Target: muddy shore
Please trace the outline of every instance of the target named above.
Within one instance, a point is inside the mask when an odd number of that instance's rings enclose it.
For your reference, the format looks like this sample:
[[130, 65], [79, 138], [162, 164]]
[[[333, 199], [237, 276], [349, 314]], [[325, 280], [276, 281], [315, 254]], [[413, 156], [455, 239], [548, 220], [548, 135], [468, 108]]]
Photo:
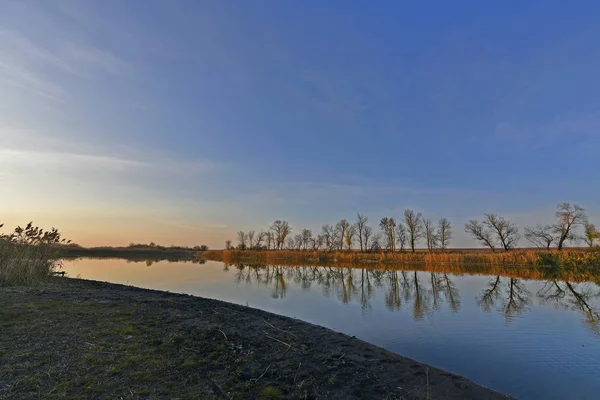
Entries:
[[165, 398], [202, 399], [505, 399], [509, 397], [482, 387], [466, 379], [395, 354], [359, 340], [312, 324], [246, 307], [209, 299], [92, 281], [54, 277], [49, 282], [33, 287], [0, 288], [0, 399], [48, 398], [133, 399], [160, 399]]

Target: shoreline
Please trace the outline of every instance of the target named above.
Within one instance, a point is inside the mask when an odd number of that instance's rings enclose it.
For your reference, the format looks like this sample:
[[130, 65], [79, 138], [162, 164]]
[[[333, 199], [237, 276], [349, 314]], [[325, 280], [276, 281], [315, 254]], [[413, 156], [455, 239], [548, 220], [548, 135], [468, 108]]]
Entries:
[[260, 310], [212, 299], [72, 278], [52, 278], [48, 282], [32, 287], [0, 287], [0, 365], [11, 365], [9, 369], [0, 369], [0, 397], [11, 399], [51, 392], [56, 397], [182, 398], [269, 399], [303, 398], [324, 399], [381, 398], [438, 399], [506, 399], [510, 397], [483, 387], [461, 377], [396, 354], [352, 337], [309, 323]]

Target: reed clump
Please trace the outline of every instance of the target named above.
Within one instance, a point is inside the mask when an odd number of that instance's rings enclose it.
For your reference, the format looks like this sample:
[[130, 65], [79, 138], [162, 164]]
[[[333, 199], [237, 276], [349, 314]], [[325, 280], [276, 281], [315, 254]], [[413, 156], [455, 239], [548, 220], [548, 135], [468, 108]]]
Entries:
[[29, 223], [25, 228], [17, 227], [10, 235], [0, 235], [0, 286], [31, 285], [55, 274], [60, 269], [61, 265], [58, 259], [56, 244], [67, 243], [56, 229], [45, 231]]

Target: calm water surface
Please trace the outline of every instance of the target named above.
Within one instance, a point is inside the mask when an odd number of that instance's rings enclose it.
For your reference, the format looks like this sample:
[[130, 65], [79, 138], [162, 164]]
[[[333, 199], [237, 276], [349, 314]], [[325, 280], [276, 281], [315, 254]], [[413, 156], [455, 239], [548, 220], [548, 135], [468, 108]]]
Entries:
[[70, 276], [208, 297], [245, 305], [300, 319], [352, 335], [395, 352], [464, 376], [478, 383], [523, 399], [600, 399], [600, 287], [591, 282], [550, 281], [532, 280], [491, 275], [450, 274], [441, 272], [366, 270], [358, 268], [300, 267], [229, 265], [210, 261], [203, 264], [184, 262], [130, 262], [123, 260], [81, 260], [64, 262], [65, 268]]

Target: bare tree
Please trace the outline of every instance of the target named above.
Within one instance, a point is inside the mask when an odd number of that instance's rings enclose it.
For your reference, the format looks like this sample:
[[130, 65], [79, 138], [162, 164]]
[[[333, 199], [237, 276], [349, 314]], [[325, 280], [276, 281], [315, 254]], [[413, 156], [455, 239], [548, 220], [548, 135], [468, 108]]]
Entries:
[[573, 205], [567, 202], [558, 205], [558, 208], [555, 215], [558, 220], [553, 226], [553, 230], [557, 237], [557, 247], [560, 251], [562, 249], [566, 241], [577, 241], [579, 238], [574, 230], [580, 225], [582, 225], [587, 221], [587, 217], [583, 208], [575, 204]]
[[367, 225], [368, 217], [365, 216], [360, 214], [357, 214], [357, 220], [355, 224], [358, 237], [361, 252], [364, 252], [367, 248], [366, 244], [364, 243], [365, 229], [369, 227]]
[[380, 227], [384, 236], [385, 243], [385, 247], [391, 252], [395, 252], [396, 246], [396, 228], [397, 224], [394, 218], [383, 217], [380, 221]]
[[244, 231], [239, 231], [237, 235], [238, 235], [238, 249], [243, 250], [245, 250], [247, 245], [247, 237]]
[[476, 220], [471, 220], [465, 224], [465, 231], [470, 234], [478, 241], [483, 245], [489, 247], [493, 251], [495, 251], [495, 245], [493, 235], [491, 231], [484, 225], [480, 222]]
[[266, 233], [262, 231], [257, 235], [256, 243], [255, 241], [254, 248], [257, 249], [261, 249], [262, 245], [262, 242], [266, 239], [267, 233]]
[[276, 242], [274, 233], [270, 231], [266, 233], [267, 249], [270, 250], [271, 250], [272, 246], [274, 249], [276, 246], [275, 242]]
[[338, 248], [340, 251], [343, 250], [345, 236], [350, 225], [348, 221], [345, 219], [341, 219], [336, 225], [336, 231], [337, 239], [339, 240], [338, 244], [339, 244]]
[[297, 234], [294, 236], [293, 243], [293, 249], [298, 251], [302, 249], [303, 243], [304, 242], [302, 234]]
[[363, 237], [364, 251], [366, 251], [370, 249], [369, 244], [369, 239], [371, 238], [372, 234], [372, 228], [369, 226], [365, 226], [363, 230]]
[[416, 213], [410, 209], [406, 209], [404, 213], [405, 221], [406, 226], [408, 231], [408, 237], [410, 246], [413, 253], [415, 252], [415, 245], [418, 240], [423, 237], [423, 225], [421, 213]]
[[538, 225], [534, 227], [526, 227], [524, 236], [526, 240], [527, 240], [537, 247], [549, 249], [554, 242], [556, 241], [556, 237], [553, 233], [553, 226], [544, 226]]
[[284, 247], [288, 250], [293, 250], [295, 247], [295, 241], [293, 237], [289, 236], [285, 238], [284, 245], [281, 246]]
[[317, 237], [313, 239], [312, 240], [312, 245], [313, 251], [317, 251], [323, 246], [324, 242], [324, 236], [322, 235], [317, 235]]
[[254, 241], [255, 231], [253, 230], [251, 230], [247, 232], [246, 236], [249, 248], [252, 249], [254, 248]]
[[275, 235], [276, 247], [278, 250], [282, 248], [284, 244], [286, 239], [291, 232], [291, 228], [287, 221], [276, 220], [273, 224], [271, 228]]
[[595, 241], [600, 238], [600, 233], [595, 226], [595, 225], [587, 221], [584, 224], [584, 240], [589, 247], [593, 247], [595, 245]]
[[438, 238], [435, 227], [433, 223], [430, 219], [425, 219], [423, 223], [424, 227], [425, 236], [428, 250], [431, 252], [438, 246]]
[[324, 244], [327, 250], [331, 251], [335, 248], [337, 244], [336, 235], [336, 228], [328, 224], [322, 226], [322, 232], [321, 234], [323, 238]]
[[226, 240], [225, 243], [225, 247], [228, 251], [229, 250], [232, 248], [232, 241], [230, 240]]
[[381, 243], [381, 234], [378, 233], [374, 235], [371, 242], [370, 249], [373, 252], [377, 252], [381, 251], [382, 248]]
[[302, 241], [302, 245], [304, 250], [307, 250], [310, 243], [311, 243], [312, 239], [312, 231], [308, 229], [303, 229], [301, 233]]
[[451, 224], [449, 220], [445, 218], [441, 218], [438, 222], [438, 236], [440, 248], [443, 250], [446, 250], [449, 244], [453, 234]]
[[346, 230], [345, 239], [346, 245], [348, 250], [352, 250], [352, 245], [354, 241], [354, 238], [356, 234], [356, 229], [354, 225], [349, 225]]
[[495, 214], [489, 213], [485, 214], [485, 218], [482, 224], [495, 234], [500, 242], [503, 248], [507, 251], [515, 247], [520, 238], [519, 231], [515, 224]]
[[405, 226], [402, 222], [399, 222], [397, 226], [397, 233], [396, 231], [397, 238], [397, 242], [400, 246], [400, 251], [404, 253], [408, 238], [408, 234], [407, 230]]

